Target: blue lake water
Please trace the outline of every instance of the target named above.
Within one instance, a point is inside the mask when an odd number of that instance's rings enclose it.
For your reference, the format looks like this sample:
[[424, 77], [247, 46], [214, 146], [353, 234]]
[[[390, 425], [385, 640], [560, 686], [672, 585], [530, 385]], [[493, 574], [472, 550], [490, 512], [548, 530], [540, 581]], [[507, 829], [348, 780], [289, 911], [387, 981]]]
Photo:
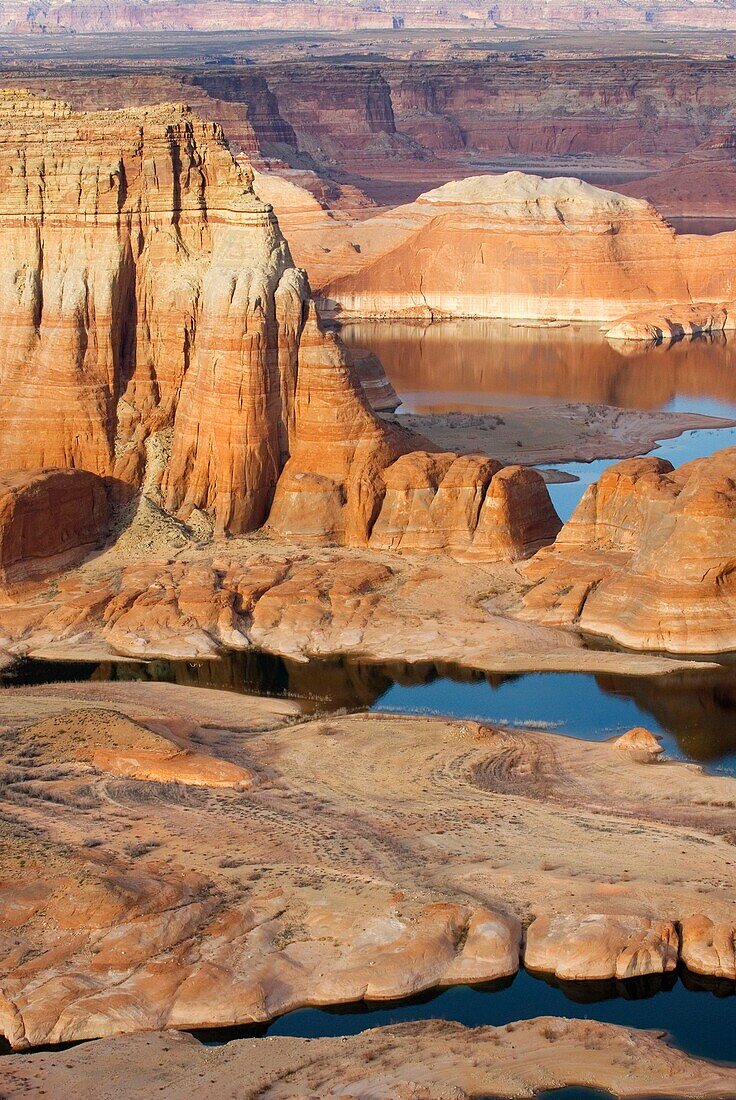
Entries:
[[[688, 975], [615, 983], [555, 983], [521, 970], [509, 983], [485, 987], [457, 986], [400, 1003], [347, 1005], [329, 1009], [306, 1009], [290, 1013], [260, 1030], [260, 1034], [311, 1037], [349, 1035], [378, 1026], [425, 1019], [444, 1019], [474, 1027], [487, 1025], [496, 1026], [536, 1016], [550, 1015], [666, 1031], [677, 1046], [696, 1056], [725, 1061], [736, 1060], [736, 983], [708, 984]], [[206, 1041], [220, 1041], [238, 1034], [231, 1029], [218, 1034], [198, 1033]]]

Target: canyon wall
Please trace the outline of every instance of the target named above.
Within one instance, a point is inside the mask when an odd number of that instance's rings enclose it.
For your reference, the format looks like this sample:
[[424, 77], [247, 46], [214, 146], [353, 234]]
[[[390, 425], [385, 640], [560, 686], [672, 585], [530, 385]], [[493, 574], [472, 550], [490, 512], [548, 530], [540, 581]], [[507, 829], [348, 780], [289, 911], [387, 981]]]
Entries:
[[[295, 267], [271, 209], [253, 194], [251, 170], [236, 165], [217, 125], [203, 122], [180, 105], [76, 115], [65, 105], [6, 92], [0, 99], [0, 238], [4, 246], [0, 280], [0, 451], [5, 469], [79, 468], [147, 492], [161, 505], [183, 518], [203, 512], [220, 532], [240, 533], [260, 526], [267, 517], [279, 477], [297, 441], [305, 463], [309, 457], [295, 423], [302, 392], [323, 369], [334, 381], [332, 397], [350, 426], [364, 424], [365, 451], [380, 450], [386, 466], [407, 447], [394, 431], [375, 420], [348, 369], [349, 358], [335, 338], [323, 336], [315, 319], [307, 322], [309, 289], [303, 272]], [[350, 454], [333, 469], [338, 510], [349, 505]]]
[[569, 164], [569, 175], [593, 171], [596, 179], [614, 185], [632, 175], [661, 171], [736, 124], [730, 62], [714, 60], [656, 59], [521, 60], [503, 57], [482, 62], [464, 60], [427, 63], [397, 60], [349, 62], [312, 61], [205, 67], [194, 64], [188, 69], [164, 68], [153, 74], [123, 65], [88, 68], [81, 62], [21, 77], [8, 68], [2, 81], [25, 84], [39, 95], [63, 99], [79, 109], [134, 106], [174, 99], [189, 103], [202, 117], [222, 124], [235, 150], [277, 158], [359, 183], [379, 201], [392, 205], [414, 199], [422, 190], [477, 171], [479, 161], [522, 168], [545, 162], [557, 175]]
[[104, 32], [262, 29], [327, 30], [415, 27], [499, 26], [541, 29], [594, 29], [632, 28], [724, 30], [736, 28], [736, 4], [729, 0], [715, 4], [707, 0], [602, 0], [598, 4], [574, 0], [504, 0], [482, 7], [459, 0], [379, 0], [378, 4], [357, 0], [319, 0], [311, 3], [280, 0], [107, 0], [43, 0], [34, 4], [25, 0], [4, 0], [0, 6], [0, 29], [11, 32], [82, 33]]
[[[271, 207], [255, 195], [251, 168], [234, 160], [219, 129], [178, 104], [76, 115], [65, 103], [0, 92], [0, 242], [0, 457], [6, 470], [25, 472], [30, 483], [39, 471], [74, 469], [96, 476], [114, 505], [142, 492], [150, 506], [192, 525], [199, 534], [243, 534], [267, 525], [278, 537], [366, 546], [384, 507], [385, 472], [405, 453], [431, 443], [377, 417], [371, 408], [351, 356], [337, 336], [322, 330], [304, 272], [295, 266]], [[465, 488], [501, 526], [476, 539], [476, 553], [487, 560], [523, 557], [553, 538], [559, 525], [540, 477], [519, 474], [490, 484], [481, 469]], [[59, 509], [64, 507], [63, 481], [57, 482]]]

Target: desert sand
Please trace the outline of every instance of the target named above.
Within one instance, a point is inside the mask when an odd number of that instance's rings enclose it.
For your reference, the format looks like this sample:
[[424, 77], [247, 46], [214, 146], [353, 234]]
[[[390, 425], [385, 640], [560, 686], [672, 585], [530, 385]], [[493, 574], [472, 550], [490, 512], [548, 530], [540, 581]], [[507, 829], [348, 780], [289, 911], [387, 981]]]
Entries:
[[190, 1036], [162, 1032], [79, 1045], [61, 1058], [51, 1052], [4, 1059], [4, 1096], [37, 1098], [71, 1092], [81, 1100], [109, 1100], [123, 1091], [135, 1100], [155, 1094], [169, 1100], [208, 1097], [215, 1093], [224, 1100], [285, 1100], [306, 1096], [337, 1100], [348, 1095], [355, 1100], [468, 1100], [473, 1096], [517, 1097], [579, 1083], [623, 1097], [725, 1097], [736, 1088], [734, 1071], [691, 1058], [671, 1048], [656, 1034], [590, 1022], [543, 1018], [500, 1027], [472, 1029], [440, 1021], [392, 1026], [345, 1038], [312, 1040], [298, 1039], [238, 1040], [210, 1050]]

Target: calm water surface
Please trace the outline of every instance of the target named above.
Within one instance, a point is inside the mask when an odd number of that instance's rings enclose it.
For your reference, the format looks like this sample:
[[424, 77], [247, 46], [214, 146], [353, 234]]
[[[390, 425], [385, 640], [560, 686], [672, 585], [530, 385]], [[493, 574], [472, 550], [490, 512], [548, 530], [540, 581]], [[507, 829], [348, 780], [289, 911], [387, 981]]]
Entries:
[[[736, 420], [736, 338], [722, 334], [655, 347], [610, 344], [595, 325], [581, 324], [534, 328], [493, 320], [457, 320], [428, 325], [408, 322], [358, 322], [344, 325], [340, 333], [350, 346], [366, 347], [378, 355], [402, 402], [399, 412], [426, 414], [456, 411], [490, 413], [511, 406], [527, 406], [569, 402], [598, 403], [646, 411], [694, 412]], [[736, 445], [736, 428], [692, 430], [675, 439], [661, 441], [655, 453], [676, 465], [712, 454], [716, 450]], [[597, 479], [611, 462], [610, 458], [588, 463], [546, 464], [576, 476], [576, 483], [549, 485], [550, 495], [563, 521], [568, 519], [588, 485]]]
[[451, 665], [371, 664], [339, 659], [299, 663], [255, 652], [226, 654], [219, 660], [85, 663], [23, 660], [0, 678], [6, 686], [84, 680], [150, 680], [301, 699], [313, 711], [369, 709], [386, 712], [434, 714], [477, 719], [501, 725], [547, 728], [555, 733], [597, 741], [608, 739], [640, 724], [662, 735], [662, 743], [671, 758], [699, 763], [714, 773], [736, 776], [736, 664], [724, 664], [717, 668], [678, 672], [664, 678], [580, 673], [538, 673], [504, 677]]
[[[356, 1034], [369, 1028], [425, 1019], [442, 1019], [472, 1026], [498, 1026], [535, 1016], [550, 1015], [666, 1031], [678, 1047], [696, 1056], [723, 1061], [736, 1060], [736, 983], [707, 983], [686, 972], [623, 982], [562, 983], [520, 971], [512, 980], [480, 987], [460, 986], [432, 992], [403, 1003], [362, 1003], [326, 1009], [306, 1009], [292, 1012], [260, 1028], [226, 1029], [216, 1032], [198, 1031], [198, 1037], [208, 1043], [219, 1043], [241, 1035], [265, 1034], [306, 1037], [310, 1038]], [[578, 1095], [595, 1096], [590, 1090]], [[560, 1091], [549, 1094], [560, 1099]]]
[[368, 321], [343, 324], [339, 333], [349, 346], [367, 348], [380, 357], [387, 374], [404, 403], [399, 411], [421, 413], [456, 411], [483, 412], [513, 405], [525, 406], [565, 402], [596, 403], [643, 410], [673, 409], [736, 416], [736, 338], [721, 334], [654, 347], [608, 343], [596, 324], [569, 323], [559, 327], [530, 327], [500, 320], [449, 320], [433, 324], [405, 321]]

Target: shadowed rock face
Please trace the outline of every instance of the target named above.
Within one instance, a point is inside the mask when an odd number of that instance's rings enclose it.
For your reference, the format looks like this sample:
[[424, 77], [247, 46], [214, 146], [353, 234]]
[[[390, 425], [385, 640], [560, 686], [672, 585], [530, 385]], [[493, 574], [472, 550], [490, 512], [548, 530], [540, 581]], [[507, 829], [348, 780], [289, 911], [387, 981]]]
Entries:
[[597, 483], [591, 485], [568, 523], [562, 529], [554, 546], [544, 551], [525, 570], [535, 585], [524, 597], [522, 615], [551, 623], [573, 625], [591, 633], [605, 635], [633, 648], [696, 652], [711, 652], [736, 649], [733, 608], [736, 553], [736, 450], [728, 449], [674, 470], [669, 462], [654, 458], [627, 460], [608, 469]]
[[70, 470], [32, 471], [4, 474], [0, 479], [0, 583], [10, 584], [55, 573], [78, 563], [105, 538], [108, 519], [108, 502], [104, 483], [89, 472]]

